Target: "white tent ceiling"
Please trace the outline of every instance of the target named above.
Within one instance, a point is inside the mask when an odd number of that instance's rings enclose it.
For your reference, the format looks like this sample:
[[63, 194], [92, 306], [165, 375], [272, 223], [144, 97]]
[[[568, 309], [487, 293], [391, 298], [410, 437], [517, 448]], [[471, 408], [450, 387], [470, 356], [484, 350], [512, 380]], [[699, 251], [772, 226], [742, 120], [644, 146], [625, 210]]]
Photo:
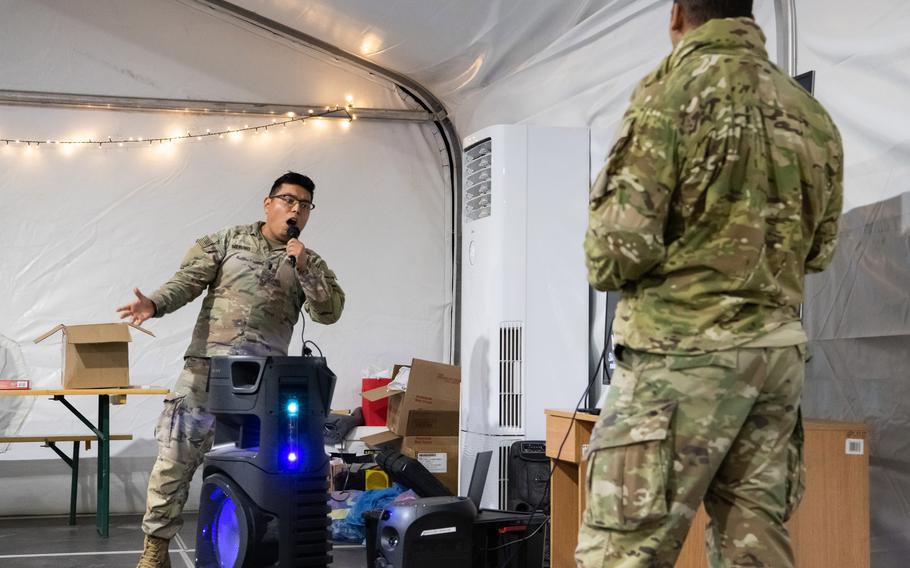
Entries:
[[347, 51], [404, 74], [421, 83], [446, 102], [455, 102], [459, 93], [481, 88], [513, 72], [568, 30], [604, 8], [615, 9], [619, 3], [611, 0], [525, 0], [518, 2], [507, 0], [395, 0], [376, 2], [357, 0], [330, 1], [270, 0], [241, 0], [235, 3], [269, 18], [322, 39]]

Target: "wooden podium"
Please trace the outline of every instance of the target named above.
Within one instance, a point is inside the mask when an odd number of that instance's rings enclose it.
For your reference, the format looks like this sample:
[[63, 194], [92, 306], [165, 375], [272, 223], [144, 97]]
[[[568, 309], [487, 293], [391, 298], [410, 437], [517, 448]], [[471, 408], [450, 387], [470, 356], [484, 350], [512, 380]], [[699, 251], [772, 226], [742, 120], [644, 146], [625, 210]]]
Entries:
[[[865, 424], [805, 420], [805, 459], [807, 467], [807, 491], [798, 511], [788, 523], [798, 568], [870, 568], [869, 535], [869, 432]], [[546, 450], [554, 465], [551, 487], [551, 565], [555, 568], [570, 568], [575, 566], [574, 553], [586, 500], [586, 463], [583, 456], [598, 416], [578, 413], [573, 421], [571, 411], [547, 410], [547, 429]], [[705, 529], [708, 519], [702, 506], [694, 521], [677, 563], [676, 568], [708, 568], [706, 556]], [[567, 431], [568, 436], [558, 461], [556, 457]], [[863, 450], [859, 454], [860, 439]]]

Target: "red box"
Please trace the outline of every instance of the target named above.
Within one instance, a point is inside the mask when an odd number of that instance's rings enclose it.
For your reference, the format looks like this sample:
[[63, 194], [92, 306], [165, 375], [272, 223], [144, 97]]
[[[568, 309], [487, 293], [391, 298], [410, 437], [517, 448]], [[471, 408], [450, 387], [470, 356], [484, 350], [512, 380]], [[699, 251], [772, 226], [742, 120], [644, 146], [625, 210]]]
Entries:
[[[387, 425], [387, 415], [389, 400], [385, 399], [374, 401], [370, 401], [362, 397], [362, 412], [365, 426], [383, 426]], [[392, 378], [362, 378], [362, 392], [366, 392], [378, 388], [382, 387], [392, 382]]]
[[0, 390], [30, 390], [30, 384], [29, 380], [0, 380]]

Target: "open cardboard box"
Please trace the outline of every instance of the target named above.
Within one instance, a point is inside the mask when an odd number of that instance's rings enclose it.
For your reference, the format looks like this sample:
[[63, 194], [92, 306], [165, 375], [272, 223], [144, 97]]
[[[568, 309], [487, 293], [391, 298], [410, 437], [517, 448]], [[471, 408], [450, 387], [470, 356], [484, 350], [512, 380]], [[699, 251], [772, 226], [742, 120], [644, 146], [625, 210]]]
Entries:
[[[460, 394], [460, 368], [456, 366], [413, 358], [406, 392], [396, 390], [387, 385], [362, 393], [363, 398], [372, 401], [388, 399], [389, 403], [387, 424], [390, 431], [401, 436], [412, 435], [457, 435]], [[402, 365], [396, 365], [392, 375], [396, 377]]]
[[[383, 386], [363, 393], [365, 399], [373, 401], [389, 399], [388, 430], [364, 437], [360, 440], [371, 447], [396, 447], [405, 455], [418, 460], [457, 495], [459, 446], [458, 442], [460, 382], [460, 367], [422, 360], [415, 358], [410, 366], [410, 374], [406, 391], [400, 391]], [[400, 365], [394, 367], [393, 376], [397, 376]]]
[[61, 330], [63, 334], [62, 387], [66, 389], [120, 387], [130, 385], [128, 345], [131, 340], [130, 327], [154, 337], [153, 333], [136, 325], [125, 323], [109, 323], [104, 324], [70, 325], [59, 325], [35, 339], [33, 343], [39, 343]]

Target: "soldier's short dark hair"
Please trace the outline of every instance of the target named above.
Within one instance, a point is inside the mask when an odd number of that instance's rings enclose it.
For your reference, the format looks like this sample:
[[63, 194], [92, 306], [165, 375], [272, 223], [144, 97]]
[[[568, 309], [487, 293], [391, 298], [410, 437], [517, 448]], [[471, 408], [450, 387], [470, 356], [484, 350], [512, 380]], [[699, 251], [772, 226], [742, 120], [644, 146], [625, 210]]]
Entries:
[[315, 184], [309, 177], [293, 171], [289, 171], [274, 181], [268, 196], [270, 197], [274, 196], [278, 189], [284, 184], [298, 185], [309, 191], [312, 195], [315, 190]]
[[673, 0], [683, 8], [686, 19], [691, 26], [699, 26], [712, 19], [747, 17], [753, 17], [753, 0]]

